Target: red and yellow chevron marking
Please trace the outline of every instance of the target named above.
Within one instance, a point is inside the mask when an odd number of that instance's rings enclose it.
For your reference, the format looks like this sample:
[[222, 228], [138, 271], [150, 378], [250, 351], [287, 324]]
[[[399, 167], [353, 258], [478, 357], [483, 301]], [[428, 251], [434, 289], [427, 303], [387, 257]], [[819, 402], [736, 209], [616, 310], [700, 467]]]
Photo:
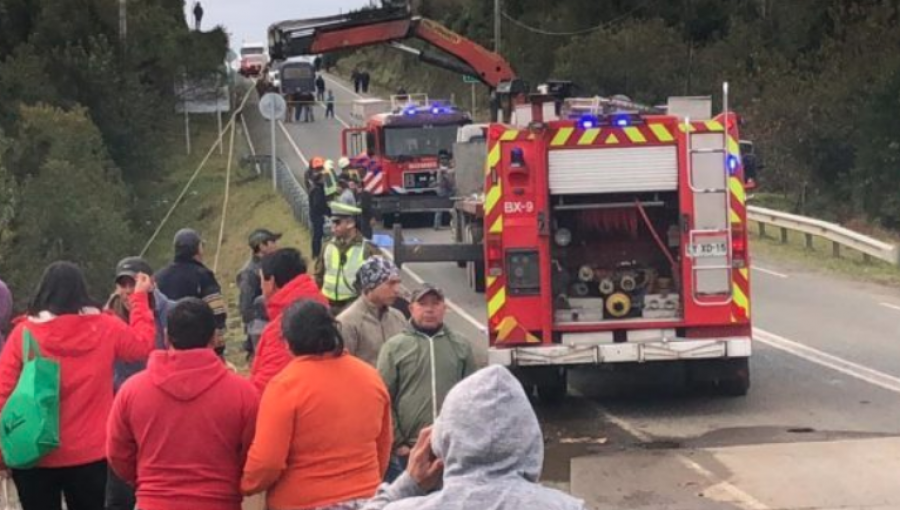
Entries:
[[[749, 320], [750, 316], [749, 285], [749, 268], [741, 268], [732, 271], [732, 322], [743, 322]], [[746, 229], [746, 192], [739, 172], [728, 176], [728, 185], [730, 193], [730, 209], [729, 214], [732, 227], [742, 230]], [[726, 150], [729, 156], [736, 157], [740, 166], [740, 148], [739, 143], [732, 132], [726, 132]], [[724, 130], [722, 124], [716, 121], [708, 121], [715, 122], [717, 130]]]
[[587, 129], [579, 129], [571, 126], [561, 127], [553, 134], [550, 143], [551, 148], [567, 148], [593, 146], [625, 146], [670, 144], [676, 142], [675, 133], [669, 125], [658, 122], [625, 127], [603, 127]]

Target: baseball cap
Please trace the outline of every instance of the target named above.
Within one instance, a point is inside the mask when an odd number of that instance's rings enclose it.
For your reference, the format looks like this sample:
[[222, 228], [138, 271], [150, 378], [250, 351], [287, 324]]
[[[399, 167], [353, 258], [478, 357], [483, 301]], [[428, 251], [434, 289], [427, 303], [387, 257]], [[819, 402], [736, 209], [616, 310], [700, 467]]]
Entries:
[[202, 244], [202, 240], [198, 232], [189, 228], [178, 230], [174, 238], [174, 244], [177, 251], [180, 248], [197, 248]]
[[137, 257], [127, 257], [118, 262], [116, 269], [116, 279], [127, 276], [135, 279], [140, 272], [151, 276], [153, 273], [152, 267], [143, 258]]
[[274, 233], [266, 229], [255, 229], [250, 235], [248, 239], [248, 243], [250, 247], [255, 249], [261, 245], [271, 241], [279, 241], [282, 237], [282, 233]]
[[428, 295], [434, 295], [442, 300], [446, 298], [445, 297], [443, 290], [438, 287], [428, 283], [426, 283], [420, 288], [414, 291], [411, 296], [411, 302], [418, 302], [424, 297]]

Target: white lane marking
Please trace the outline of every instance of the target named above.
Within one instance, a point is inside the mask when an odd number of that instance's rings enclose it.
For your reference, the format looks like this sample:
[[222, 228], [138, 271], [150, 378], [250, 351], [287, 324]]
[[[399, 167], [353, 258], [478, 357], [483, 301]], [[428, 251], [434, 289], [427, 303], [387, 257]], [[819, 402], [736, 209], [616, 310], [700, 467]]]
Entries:
[[[731, 483], [724, 480], [683, 453], [673, 452], [674, 458], [687, 468], [714, 484], [709, 487], [704, 493], [718, 491], [724, 492], [733, 500], [727, 501], [745, 510], [769, 510], [769, 507], [752, 496]], [[601, 405], [597, 407], [609, 422], [620, 428], [638, 440], [645, 443], [653, 442], [654, 438], [622, 418], [612, 413]]]
[[758, 271], [765, 274], [779, 278], [784, 279], [789, 278], [789, 275], [781, 273], [753, 265], [752, 270]]
[[887, 308], [897, 311], [900, 311], [900, 306], [892, 304], [891, 303], [881, 302], [880, 305]]
[[827, 368], [837, 371], [846, 375], [873, 385], [900, 394], [900, 378], [876, 370], [822, 351], [758, 328], [754, 328], [754, 340], [774, 348]]
[[303, 153], [294, 141], [292, 136], [287, 129], [283, 122], [278, 121], [279, 126], [288, 141], [305, 166], [309, 167], [309, 162]]

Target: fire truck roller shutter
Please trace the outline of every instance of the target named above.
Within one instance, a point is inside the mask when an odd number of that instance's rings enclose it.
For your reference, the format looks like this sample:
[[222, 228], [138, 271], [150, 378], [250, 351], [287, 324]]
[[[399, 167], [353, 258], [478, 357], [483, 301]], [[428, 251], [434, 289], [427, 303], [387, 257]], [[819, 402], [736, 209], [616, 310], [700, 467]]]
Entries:
[[562, 149], [550, 151], [549, 159], [550, 193], [556, 195], [661, 191], [677, 191], [678, 181], [677, 151], [675, 145], [634, 148]]

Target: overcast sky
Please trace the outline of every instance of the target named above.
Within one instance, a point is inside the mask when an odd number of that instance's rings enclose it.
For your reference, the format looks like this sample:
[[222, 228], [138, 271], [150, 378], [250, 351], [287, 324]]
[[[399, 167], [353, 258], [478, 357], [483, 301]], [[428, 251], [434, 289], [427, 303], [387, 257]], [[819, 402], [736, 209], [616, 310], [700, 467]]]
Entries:
[[[311, 18], [338, 14], [370, 4], [367, 0], [200, 0], [204, 10], [202, 23], [204, 29], [219, 25], [223, 25], [231, 36], [231, 45], [234, 50], [239, 49], [243, 41], [254, 42], [265, 42], [267, 27], [277, 21]], [[185, 4], [188, 11], [193, 9], [194, 0], [186, 0]], [[193, 15], [189, 13], [186, 17], [193, 24]]]

